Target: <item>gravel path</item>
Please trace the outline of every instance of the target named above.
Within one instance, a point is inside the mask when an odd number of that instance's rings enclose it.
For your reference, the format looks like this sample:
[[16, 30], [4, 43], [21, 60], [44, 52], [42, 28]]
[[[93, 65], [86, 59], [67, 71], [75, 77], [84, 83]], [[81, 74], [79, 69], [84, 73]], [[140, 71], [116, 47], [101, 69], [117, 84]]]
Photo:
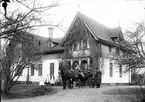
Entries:
[[78, 89], [78, 88], [62, 90], [62, 87], [53, 87], [58, 90], [56, 93], [48, 95], [36, 97], [34, 98], [20, 99], [6, 100], [2, 100], [2, 102], [122, 102], [121, 99], [121, 95], [118, 94], [116, 95], [103, 94], [104, 90], [106, 92], [112, 89], [116, 89], [120, 88], [125, 89], [125, 88], [136, 87], [134, 86], [104, 86], [98, 89], [99, 88], [91, 88], [85, 87], [87, 88], [82, 88]]

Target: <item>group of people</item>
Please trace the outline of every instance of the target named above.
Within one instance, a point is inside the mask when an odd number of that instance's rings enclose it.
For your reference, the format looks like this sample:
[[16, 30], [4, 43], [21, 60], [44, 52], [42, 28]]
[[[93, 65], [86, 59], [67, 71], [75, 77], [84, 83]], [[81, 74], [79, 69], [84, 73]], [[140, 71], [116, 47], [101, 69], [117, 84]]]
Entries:
[[55, 79], [54, 75], [49, 76], [47, 75], [45, 79], [42, 77], [40, 79], [39, 85], [42, 86], [46, 85], [44, 84], [49, 85], [49, 84], [54, 85], [55, 83]]
[[95, 87], [95, 85], [98, 89], [99, 87], [100, 89], [101, 81], [102, 74], [99, 68], [97, 68], [96, 67], [95, 72], [96, 73], [92, 74], [90, 69], [88, 69], [82, 70], [79, 66], [77, 63], [73, 71], [75, 70], [79, 72], [83, 77], [85, 77], [84, 73], [90, 74], [89, 75], [88, 79], [89, 81], [88, 80], [89, 86]]
[[83, 78], [86, 78], [86, 84], [89, 85], [89, 86], [95, 88], [93, 87], [100, 88], [101, 82], [102, 73], [101, 72], [99, 69], [100, 68], [96, 68], [94, 73], [90, 72], [92, 71], [88, 69], [84, 71], [80, 70], [78, 71]]
[[93, 75], [92, 79], [93, 83], [92, 82], [92, 87], [93, 87], [97, 86], [95, 87], [100, 88], [101, 82], [102, 73], [101, 72], [99, 69], [100, 68], [97, 68], [94, 75]]
[[[98, 67], [97, 69], [96, 67], [95, 73], [93, 74], [91, 74], [91, 70], [84, 70], [86, 71], [78, 70], [77, 68], [77, 72], [83, 77], [81, 78], [86, 78], [86, 76], [88, 76], [87, 80], [89, 80], [89, 86], [92, 86], [94, 88], [95, 87], [100, 88], [101, 82], [102, 73], [101, 72]], [[45, 84], [48, 85], [50, 84], [53, 85], [55, 84], [55, 79], [54, 75], [48, 76], [48, 74], [45, 78], [45, 80], [42, 76], [39, 83], [40, 86], [44, 86]], [[63, 79], [62, 81], [64, 82]], [[87, 74], [89, 75], [86, 75]]]

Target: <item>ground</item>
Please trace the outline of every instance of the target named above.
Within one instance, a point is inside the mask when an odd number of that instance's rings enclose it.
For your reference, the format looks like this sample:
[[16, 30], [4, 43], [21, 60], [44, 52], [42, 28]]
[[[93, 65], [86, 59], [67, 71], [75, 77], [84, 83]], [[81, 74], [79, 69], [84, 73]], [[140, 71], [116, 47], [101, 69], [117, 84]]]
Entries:
[[[133, 93], [134, 95], [136, 94], [136, 90], [141, 87], [139, 86], [103, 86], [100, 88], [92, 88], [86, 87], [78, 89], [80, 88], [78, 88], [62, 90], [62, 87], [58, 87], [54, 86], [54, 89], [58, 91], [57, 92], [52, 94], [41, 96], [36, 97], [32, 98], [18, 99], [6, 100], [2, 100], [2, 102], [129, 102], [129, 97], [132, 97]], [[145, 86], [142, 87], [145, 89]]]

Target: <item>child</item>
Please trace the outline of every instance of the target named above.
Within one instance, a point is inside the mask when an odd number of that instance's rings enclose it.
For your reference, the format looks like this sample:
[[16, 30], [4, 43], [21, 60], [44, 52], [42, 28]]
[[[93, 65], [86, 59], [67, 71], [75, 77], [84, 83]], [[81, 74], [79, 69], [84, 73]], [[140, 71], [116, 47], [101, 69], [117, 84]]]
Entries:
[[40, 79], [39, 85], [42, 87], [44, 86], [44, 81], [42, 75]]
[[50, 84], [49, 77], [47, 74], [45, 82], [48, 87], [49, 82]]

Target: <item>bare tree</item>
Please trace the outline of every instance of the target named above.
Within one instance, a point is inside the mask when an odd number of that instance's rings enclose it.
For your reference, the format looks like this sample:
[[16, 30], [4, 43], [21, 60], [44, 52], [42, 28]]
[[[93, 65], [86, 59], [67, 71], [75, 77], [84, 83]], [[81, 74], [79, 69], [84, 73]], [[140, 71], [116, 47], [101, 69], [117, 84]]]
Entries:
[[[39, 42], [34, 41], [34, 36], [26, 32], [30, 32], [31, 30], [35, 30], [36, 27], [44, 26], [48, 26], [51, 24], [47, 24], [42, 21], [42, 16], [41, 14], [47, 10], [51, 9], [50, 8], [58, 6], [58, 3], [56, 2], [52, 2], [52, 4], [44, 6], [38, 4], [36, 0], [16, 0], [13, 2], [15, 2], [21, 5], [25, 11], [23, 11], [19, 9], [17, 9], [11, 12], [8, 12], [9, 11], [5, 9], [5, 12], [7, 12], [7, 13], [0, 13], [0, 40], [5, 40], [1, 49], [1, 53], [0, 64], [5, 77], [4, 86], [4, 90], [5, 94], [8, 94], [10, 90], [15, 84], [18, 79], [19, 79], [20, 75], [24, 69], [28, 67], [32, 62], [39, 60], [41, 56], [36, 56], [36, 53], [40, 53], [40, 49], [39, 51], [40, 46], [40, 42], [38, 41]], [[5, 4], [5, 0], [1, 0], [4, 2]], [[59, 25], [55, 25], [53, 26], [57, 26]]]
[[4, 90], [5, 94], [8, 94], [9, 90], [13, 87], [19, 78], [22, 72], [25, 68], [29, 67], [29, 66], [32, 62], [37, 61], [39, 60], [41, 56], [35, 55], [35, 54], [40, 51], [39, 50], [36, 44], [34, 44], [34, 40], [33, 39], [35, 38], [30, 39], [30, 35], [28, 35], [29, 39], [26, 40], [26, 37], [25, 40], [25, 41], [29, 42], [28, 43], [24, 42], [20, 42], [15, 40], [8, 41], [9, 44], [7, 45], [6, 43], [6, 49], [4, 53], [6, 54], [2, 57], [1, 62], [1, 64], [3, 69], [2, 69], [4, 73], [5, 76], [4, 81], [5, 79], [4, 84]]
[[126, 34], [126, 41], [121, 41], [120, 40], [119, 45], [118, 47], [122, 49], [123, 53], [116, 57], [117, 61], [121, 64], [126, 65], [127, 67], [126, 71], [130, 70], [131, 69], [135, 71], [136, 71], [141, 68], [144, 68], [145, 66], [145, 26], [143, 22], [139, 23], [138, 22], [135, 26], [135, 30], [129, 31], [128, 29], [125, 34]]

